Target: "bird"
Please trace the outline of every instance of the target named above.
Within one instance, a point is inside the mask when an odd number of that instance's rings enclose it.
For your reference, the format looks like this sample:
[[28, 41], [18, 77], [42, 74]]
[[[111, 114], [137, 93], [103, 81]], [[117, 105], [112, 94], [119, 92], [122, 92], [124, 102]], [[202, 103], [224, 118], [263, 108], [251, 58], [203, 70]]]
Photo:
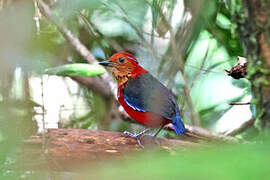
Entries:
[[[120, 104], [126, 112], [132, 119], [145, 126], [151, 128], [159, 128], [157, 132], [154, 134], [153, 138], [155, 138], [163, 128], [163, 127], [171, 122], [177, 135], [181, 135], [185, 134], [186, 130], [180, 114], [180, 112], [177, 101], [171, 91], [139, 64], [138, 60], [134, 56], [129, 53], [125, 52], [119, 52], [114, 54], [107, 60], [100, 61], [99, 64], [111, 68], [112, 74], [117, 82], [117, 97]], [[134, 134], [126, 131], [124, 133], [134, 138], [136, 138], [139, 145], [143, 146], [140, 141], [140, 137], [150, 129], [146, 129], [138, 134]]]

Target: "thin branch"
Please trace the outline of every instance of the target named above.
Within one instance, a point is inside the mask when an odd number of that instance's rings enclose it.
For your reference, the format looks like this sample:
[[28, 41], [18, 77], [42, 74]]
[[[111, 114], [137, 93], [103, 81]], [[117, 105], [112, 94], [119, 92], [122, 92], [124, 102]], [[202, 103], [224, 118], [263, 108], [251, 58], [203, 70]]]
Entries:
[[[44, 85], [43, 74], [41, 77], [41, 90], [42, 106], [42, 129], [41, 133], [42, 141], [42, 158], [46, 161], [48, 159], [50, 159], [48, 152], [48, 140], [46, 135], [47, 131], [47, 129], [45, 121], [45, 113], [46, 113], [44, 97]], [[50, 173], [49, 172], [50, 177], [53, 177], [53, 173], [51, 171], [50, 167], [48, 163], [45, 164], [47, 169], [48, 169]]]
[[[192, 137], [199, 139], [201, 139], [207, 141], [213, 141], [213, 140], [217, 141], [234, 142], [241, 142], [237, 138], [227, 135], [220, 134], [197, 126], [192, 126], [185, 124], [186, 129], [187, 131], [186, 135]], [[170, 124], [166, 127], [171, 130], [173, 130], [174, 129], [172, 124]]]
[[199, 70], [195, 76], [195, 78], [194, 78], [190, 87], [191, 90], [198, 79], [201, 73], [202, 70], [203, 72], [203, 68], [205, 64], [209, 51], [209, 46], [208, 44], [207, 50], [203, 59], [203, 62], [202, 62], [200, 67]]
[[[41, 0], [38, 1], [38, 6], [41, 12], [49, 21], [55, 25], [64, 37], [77, 51], [87, 62], [91, 64], [96, 63], [98, 62], [92, 54], [80, 41], [65, 25], [58, 20], [57, 19], [48, 6]], [[101, 81], [108, 85], [115, 97], [116, 97], [116, 85], [113, 81], [111, 77], [108, 73], [106, 73], [99, 77], [101, 77]]]
[[173, 58], [178, 62], [179, 68], [182, 74], [183, 78], [184, 86], [184, 90], [185, 96], [187, 100], [188, 105], [191, 111], [191, 123], [194, 125], [199, 126], [200, 124], [200, 118], [198, 114], [195, 110], [195, 108], [193, 104], [192, 99], [190, 95], [190, 90], [187, 85], [187, 79], [184, 73], [184, 64], [181, 53], [178, 50], [176, 43], [175, 35], [174, 34], [171, 26], [170, 25], [169, 32], [170, 32], [171, 42], [173, 54]]
[[105, 40], [115, 51], [124, 51], [124, 49], [120, 44], [115, 41], [108, 38], [101, 33], [97, 28], [89, 19], [90, 18], [85, 17], [85, 15], [81, 13], [79, 15], [80, 19], [84, 22], [84, 26], [87, 31], [90, 35], [93, 35], [99, 38], [101, 38]]
[[46, 132], [45, 117], [45, 113], [46, 109], [45, 109], [44, 94], [44, 83], [43, 76], [41, 76], [41, 91], [42, 107], [42, 131], [43, 137], [42, 135], [43, 139], [43, 143], [44, 141], [43, 145], [44, 147], [42, 148], [45, 148], [46, 140], [45, 135], [44, 135]]
[[38, 6], [41, 12], [50, 22], [54, 24], [64, 37], [78, 52], [83, 57], [91, 64], [97, 62], [95, 58], [88, 50], [80, 41], [77, 37], [74, 36], [72, 32], [68, 29], [67, 29], [65, 25], [58, 20], [48, 6], [41, 0], [38, 1]]
[[37, 35], [40, 35], [40, 19], [41, 15], [39, 9], [37, 5], [37, 1], [32, 2], [34, 3], [35, 10], [35, 14], [34, 19], [36, 26]]
[[136, 28], [138, 27], [130, 21], [127, 15], [127, 13], [124, 9], [120, 4], [116, 3], [116, 7], [118, 8], [112, 8], [112, 6], [104, 2], [103, 3], [104, 5], [113, 12], [119, 14], [119, 9], [121, 10], [121, 14], [120, 15], [123, 21], [130, 25], [135, 32], [136, 32], [137, 36], [141, 39], [142, 43], [141, 43], [144, 47], [150, 51], [152, 55], [158, 59], [159, 59], [158, 53], [152, 46], [145, 38], [143, 34], [140, 29]]
[[229, 105], [250, 105], [252, 103], [248, 102], [244, 102], [246, 103], [229, 103]]
[[242, 125], [235, 129], [231, 131], [230, 131], [223, 133], [227, 136], [234, 136], [243, 132], [247, 129], [254, 125], [255, 119], [256, 118], [251, 118], [251, 119], [243, 123]]

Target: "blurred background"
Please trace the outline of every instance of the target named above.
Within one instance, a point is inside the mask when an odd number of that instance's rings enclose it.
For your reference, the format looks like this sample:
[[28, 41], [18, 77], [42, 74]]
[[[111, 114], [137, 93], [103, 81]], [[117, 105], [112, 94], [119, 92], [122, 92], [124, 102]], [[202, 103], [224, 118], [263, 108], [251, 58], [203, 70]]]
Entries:
[[[32, 135], [43, 132], [50, 128], [75, 128], [117, 131], [137, 131], [143, 127], [125, 120], [127, 119], [121, 115], [121, 109], [114, 99], [114, 93], [110, 87], [98, 77], [64, 77], [44, 75], [44, 69], [70, 63], [87, 63], [86, 60], [68, 39], [65, 34], [68, 30], [84, 44], [98, 61], [108, 58], [114, 53], [123, 51], [132, 53], [143, 67], [148, 70], [172, 91], [176, 95], [183, 119], [186, 124], [199, 126], [219, 133], [226, 134], [238, 128], [245, 122], [251, 119], [252, 113], [250, 105], [230, 105], [230, 103], [251, 102], [251, 85], [247, 79], [236, 80], [226, 75], [225, 71], [238, 63], [237, 56], [244, 56], [244, 52], [234, 19], [240, 3], [233, 0], [193, 0], [189, 1], [179, 0], [75, 0], [43, 0], [49, 11], [43, 10], [39, 6], [38, 1], [0, 0], [0, 143], [1, 147], [0, 160], [1, 177], [11, 177], [12, 171], [8, 168], [17, 162], [17, 155], [21, 150], [22, 143]], [[237, 134], [237, 138], [248, 140], [254, 139], [260, 132], [253, 126], [245, 131]], [[173, 133], [163, 130], [160, 136], [177, 138]], [[20, 177], [27, 179], [27, 175], [21, 173]], [[94, 85], [98, 81], [98, 86]]]

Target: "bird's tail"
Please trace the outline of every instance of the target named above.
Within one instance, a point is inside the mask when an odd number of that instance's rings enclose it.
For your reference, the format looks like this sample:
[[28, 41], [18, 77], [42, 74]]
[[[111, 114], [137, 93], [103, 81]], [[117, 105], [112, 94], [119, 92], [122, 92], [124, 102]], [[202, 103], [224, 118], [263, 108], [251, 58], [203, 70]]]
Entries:
[[179, 135], [183, 135], [186, 131], [185, 127], [183, 123], [180, 115], [178, 115], [172, 120], [173, 128], [174, 126], [174, 131]]

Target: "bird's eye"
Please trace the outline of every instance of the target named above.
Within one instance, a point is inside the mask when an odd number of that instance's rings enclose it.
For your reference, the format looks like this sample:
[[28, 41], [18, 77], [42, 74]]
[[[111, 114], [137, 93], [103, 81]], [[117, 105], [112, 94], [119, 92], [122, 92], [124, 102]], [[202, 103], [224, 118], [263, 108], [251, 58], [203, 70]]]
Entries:
[[121, 57], [117, 60], [121, 63], [123, 63], [125, 60], [125, 58]]

